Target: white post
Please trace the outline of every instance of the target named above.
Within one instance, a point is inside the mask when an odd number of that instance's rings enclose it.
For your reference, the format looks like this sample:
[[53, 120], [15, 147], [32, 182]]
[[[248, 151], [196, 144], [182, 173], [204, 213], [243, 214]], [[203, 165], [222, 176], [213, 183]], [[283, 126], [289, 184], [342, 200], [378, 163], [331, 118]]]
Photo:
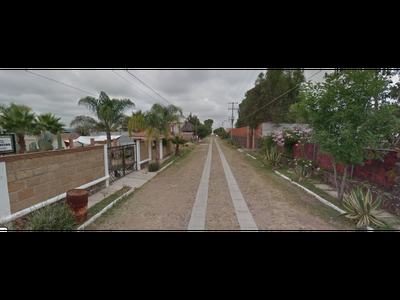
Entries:
[[10, 203], [9, 199], [8, 186], [7, 180], [6, 167], [5, 162], [1, 162], [0, 165], [0, 219], [7, 216], [11, 215]]
[[[109, 176], [108, 163], [108, 146], [106, 143], [104, 146], [104, 158], [105, 172], [105, 176]], [[106, 182], [106, 187], [109, 187], [110, 183], [109, 179], [107, 179]]]
[[140, 147], [140, 140], [136, 140], [137, 156], [136, 154], [137, 170], [140, 171], [141, 171], [141, 166], [140, 161], [141, 163]]
[[152, 160], [152, 142], [150, 139], [149, 144], [148, 152], [150, 161]]
[[159, 142], [160, 150], [160, 160], [163, 159], [163, 140], [161, 137]]

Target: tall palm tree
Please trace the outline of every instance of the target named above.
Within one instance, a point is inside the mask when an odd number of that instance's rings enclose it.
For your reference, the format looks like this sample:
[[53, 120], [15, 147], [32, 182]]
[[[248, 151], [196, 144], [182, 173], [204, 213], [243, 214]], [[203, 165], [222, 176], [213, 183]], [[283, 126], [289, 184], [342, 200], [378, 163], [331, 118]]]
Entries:
[[0, 108], [1, 115], [0, 116], [0, 125], [3, 129], [9, 133], [13, 133], [17, 136], [18, 144], [20, 147], [20, 155], [26, 152], [25, 138], [23, 137], [27, 134], [40, 134], [40, 129], [35, 125], [36, 116], [32, 109], [24, 105], [18, 105], [11, 102], [10, 106], [2, 105]]
[[127, 99], [110, 99], [108, 95], [104, 92], [101, 92], [99, 99], [92, 97], [86, 97], [81, 99], [78, 104], [86, 107], [95, 114], [102, 124], [105, 131], [110, 144], [111, 146], [111, 134], [112, 130], [115, 130], [116, 126], [120, 125], [123, 119], [123, 112], [127, 109], [136, 106], [131, 100]]
[[48, 131], [53, 134], [57, 134], [58, 131], [62, 132], [64, 130], [65, 124], [60, 122], [61, 118], [56, 118], [54, 114], [49, 113], [45, 113], [47, 114], [42, 114], [37, 116], [37, 120], [35, 122], [38, 127], [42, 127], [44, 129], [41, 131]]

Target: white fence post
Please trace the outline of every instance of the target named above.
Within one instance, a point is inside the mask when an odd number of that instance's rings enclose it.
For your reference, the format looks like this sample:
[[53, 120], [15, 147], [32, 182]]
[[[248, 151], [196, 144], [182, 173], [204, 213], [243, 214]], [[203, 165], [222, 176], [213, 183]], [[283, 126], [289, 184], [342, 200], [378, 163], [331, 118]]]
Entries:
[[[105, 176], [109, 176], [109, 172], [108, 157], [108, 146], [106, 143], [104, 146], [104, 158], [105, 172]], [[106, 181], [106, 187], [109, 187], [110, 183], [110, 181], [108, 178]]]
[[0, 162], [0, 220], [5, 217], [11, 215], [11, 211], [9, 198], [8, 187], [7, 178], [6, 167], [5, 162]]
[[140, 144], [140, 140], [136, 140], [136, 148], [137, 152], [136, 156], [137, 168], [138, 171], [141, 171], [141, 161]]

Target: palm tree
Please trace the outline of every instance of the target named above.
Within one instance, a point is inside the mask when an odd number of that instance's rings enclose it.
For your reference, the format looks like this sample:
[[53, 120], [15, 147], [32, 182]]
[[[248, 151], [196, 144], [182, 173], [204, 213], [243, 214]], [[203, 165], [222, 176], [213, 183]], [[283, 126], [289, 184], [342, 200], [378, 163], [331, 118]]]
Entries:
[[36, 116], [32, 109], [24, 105], [19, 105], [11, 103], [9, 107], [4, 105], [0, 106], [0, 110], [1, 114], [0, 119], [0, 125], [3, 129], [9, 133], [13, 133], [17, 136], [18, 144], [20, 147], [20, 155], [26, 152], [25, 138], [23, 137], [27, 134], [40, 134], [40, 129], [35, 125]]
[[57, 134], [58, 131], [62, 132], [63, 131], [64, 131], [65, 124], [64, 123], [60, 123], [61, 118], [56, 118], [54, 114], [49, 113], [45, 113], [47, 114], [42, 114], [37, 116], [37, 120], [35, 122], [37, 126], [42, 128], [43, 130], [41, 131], [48, 131], [53, 134]]
[[188, 141], [179, 136], [175, 136], [175, 137], [170, 139], [169, 141], [177, 146], [176, 147], [175, 155], [178, 156], [180, 155], [180, 153], [179, 149], [180, 145], [188, 147], [186, 144], [188, 143]]
[[173, 105], [166, 106], [159, 104], [154, 104], [150, 111], [143, 113], [141, 112], [134, 115], [130, 120], [128, 124], [128, 130], [131, 136], [135, 128], [138, 131], [142, 131], [146, 130], [146, 144], [147, 148], [152, 139], [156, 141], [156, 161], [158, 162], [160, 158], [159, 140], [161, 135], [164, 135], [165, 140], [168, 141], [169, 137], [170, 130], [169, 123], [175, 122], [179, 122], [183, 114], [182, 109]]
[[107, 135], [107, 139], [108, 139], [111, 146], [111, 132], [119, 125], [120, 125], [123, 119], [123, 112], [127, 109], [131, 107], [135, 107], [135, 104], [131, 100], [127, 99], [110, 99], [108, 95], [104, 92], [101, 92], [99, 99], [92, 97], [86, 97], [81, 99], [77, 104], [85, 106], [97, 116], [101, 124]]
[[144, 113], [140, 110], [135, 113], [136, 112], [132, 112], [132, 116], [127, 118], [125, 121], [127, 124], [127, 130], [129, 133], [130, 137], [132, 137], [133, 132], [140, 132], [145, 131], [148, 125], [146, 119], [146, 113]]

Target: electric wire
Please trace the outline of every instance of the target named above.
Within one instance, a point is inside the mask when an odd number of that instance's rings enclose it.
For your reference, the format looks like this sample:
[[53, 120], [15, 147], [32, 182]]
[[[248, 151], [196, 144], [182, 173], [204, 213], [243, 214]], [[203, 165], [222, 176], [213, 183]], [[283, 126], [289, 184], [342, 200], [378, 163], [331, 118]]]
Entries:
[[159, 101], [144, 91], [131, 82], [129, 81], [125, 78], [116, 72], [115, 72], [114, 68], [112, 71], [118, 76], [124, 80], [125, 81], [134, 86], [134, 87], [138, 89], [145, 94], [151, 98], [158, 103], [161, 104]]
[[77, 88], [67, 84], [61, 82], [50, 78], [36, 73], [32, 72], [27, 69], [25, 69], [25, 71], [36, 76], [41, 77], [43, 78], [57, 83], [68, 87], [85, 93], [91, 95], [96, 96], [98, 96], [90, 92]]
[[[141, 80], [141, 79], [136, 76], [130, 72], [129, 73], [129, 69], [124, 70], [133, 77], [139, 81], [148, 88], [156, 94], [161, 98], [167, 102], [171, 105], [176, 106], [173, 104], [162, 96], [152, 88]], [[182, 112], [183, 115], [187, 118], [189, 117], [186, 113]]]

